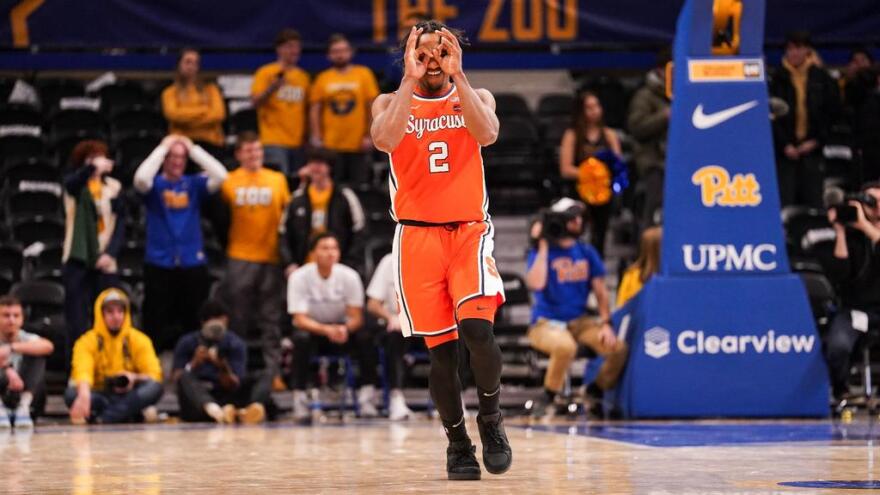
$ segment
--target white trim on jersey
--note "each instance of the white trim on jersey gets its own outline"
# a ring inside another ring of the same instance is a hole
[[[456,92],[457,88],[453,83],[451,89],[444,95],[435,97],[421,96],[414,91],[412,96],[420,101],[440,101],[449,98],[452,94]]]

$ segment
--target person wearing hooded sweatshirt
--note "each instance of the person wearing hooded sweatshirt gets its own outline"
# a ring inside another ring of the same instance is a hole
[[[163,394],[162,373],[159,361],[150,338],[132,326],[129,299],[121,289],[112,288],[103,291],[94,303],[95,325],[77,340],[73,349],[72,369],[68,387],[64,397],[73,423],[119,423],[132,421],[142,417],[148,421],[154,421],[157,415],[155,405]]]
[[[784,100],[791,110],[788,114],[776,118],[773,122],[774,145],[776,149],[778,181],[782,206],[805,205],[816,208],[822,208],[823,183],[825,176],[823,149],[833,125],[840,115],[841,105],[838,85],[822,65],[821,61],[812,46],[809,32],[794,32],[787,35],[782,67],[771,76],[769,84],[770,95]]]

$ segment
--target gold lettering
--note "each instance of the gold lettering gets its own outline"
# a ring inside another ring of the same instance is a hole
[[[512,19],[512,25],[514,37],[517,41],[539,41],[543,35],[543,9],[542,0],[513,0]],[[530,5],[529,22],[526,21],[525,4],[527,1]]]
[[[546,0],[548,5],[547,22],[547,35],[549,39],[556,41],[567,41],[576,40],[578,33],[578,9],[577,0]],[[560,2],[564,2],[564,7],[560,9]],[[561,20],[560,18],[560,11],[563,13]]]
[[[479,40],[483,42],[502,42],[510,40],[510,34],[508,30],[504,28],[498,27],[498,19],[504,6],[504,0],[490,0],[479,34]]]
[[[373,0],[373,42],[380,43],[386,41],[387,35],[386,15],[387,13],[385,0]]]
[[[398,38],[402,39],[410,29],[413,24],[412,17],[417,15],[424,16],[428,15],[429,7],[428,0],[398,0]]]
[[[754,174],[736,174],[732,179],[725,168],[715,165],[700,167],[692,176],[692,183],[701,188],[701,198],[703,205],[707,207],[720,206],[724,207],[737,206],[756,206],[761,203],[760,186]]]
[[[447,5],[444,0],[433,0],[433,18],[441,22],[446,23],[448,19],[453,19],[458,16],[458,7]]]

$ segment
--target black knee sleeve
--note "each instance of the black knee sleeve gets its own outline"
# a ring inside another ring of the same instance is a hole
[[[429,349],[431,365],[429,380],[429,387],[432,398],[441,418],[445,424],[455,424],[460,420],[463,414],[461,407],[461,386],[458,374],[458,341],[450,341]]]

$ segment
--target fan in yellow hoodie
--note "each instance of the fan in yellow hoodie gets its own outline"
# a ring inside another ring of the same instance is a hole
[[[132,326],[129,299],[121,289],[111,288],[102,292],[95,302],[94,310],[95,320],[94,326],[77,340],[73,348],[72,369],[68,388],[65,394],[65,401],[70,410],[70,418],[73,423],[81,424],[87,421],[101,423],[119,423],[141,419],[154,420],[156,416],[155,404],[160,400],[163,391],[161,367],[150,338]]]

